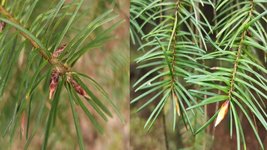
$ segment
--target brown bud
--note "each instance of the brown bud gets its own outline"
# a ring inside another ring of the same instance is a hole
[[[0,31],[1,33],[4,29],[6,25],[6,23],[4,22],[0,22]]]
[[[172,93],[173,95],[173,99],[176,107],[176,111],[179,117],[181,114],[180,113],[180,109],[178,101],[178,98],[174,92]]]
[[[252,33],[249,31],[247,31],[247,36],[252,37]]]
[[[50,89],[49,94],[49,99],[53,99],[51,98],[53,97],[55,92],[58,85],[59,77],[59,72],[58,71],[54,69],[52,72],[50,82],[50,84],[49,91]]]
[[[67,45],[65,44],[64,44],[58,48],[53,52],[52,57],[56,58],[63,52]]]
[[[89,97],[86,92],[73,78],[69,77],[68,80],[73,87],[77,93],[86,98],[88,98]]]
[[[25,135],[25,124],[26,120],[25,122],[26,118],[25,112],[23,112],[21,118],[21,126],[20,124],[21,129],[21,133],[24,138]]]
[[[215,127],[224,119],[228,111],[230,101],[228,100],[224,102],[221,107],[219,111],[219,113],[216,119],[215,123]]]

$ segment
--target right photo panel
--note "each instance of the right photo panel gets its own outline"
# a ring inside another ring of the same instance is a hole
[[[266,107],[267,101],[267,0],[261,0],[143,0],[130,0],[130,46],[131,50],[130,77],[130,150],[137,150],[244,150],[265,150],[267,146],[267,111]]]

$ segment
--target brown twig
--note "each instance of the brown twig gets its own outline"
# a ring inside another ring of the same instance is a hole
[[[56,67],[60,72],[61,75],[71,71],[71,68],[65,64],[64,64],[57,59],[51,57],[51,53],[50,55],[46,53],[44,49],[42,49],[40,45],[37,43],[30,37],[26,34],[22,32],[19,32],[23,37],[30,41],[34,48],[38,49],[39,54],[52,65]],[[1,14],[7,18],[10,21],[20,26],[23,26],[19,21],[12,16],[12,14],[7,11],[4,7],[0,5],[0,14]]]
[[[228,98],[230,101],[232,94],[232,93],[234,89],[234,80],[237,72],[239,60],[240,57],[242,52],[243,42],[248,32],[246,28],[242,33],[241,38],[237,52],[236,57],[236,59],[234,63],[234,67],[231,80],[230,83],[230,88],[228,94]],[[244,23],[245,24],[249,22],[251,18],[253,10],[254,4],[253,5],[253,0],[251,0],[251,7],[248,18],[247,19]]]

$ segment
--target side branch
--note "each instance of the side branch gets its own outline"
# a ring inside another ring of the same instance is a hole
[[[232,76],[230,82],[230,87],[228,93],[228,100],[225,101],[220,108],[219,113],[216,119],[215,123],[215,127],[223,120],[227,113],[228,112],[229,104],[232,98],[232,94],[234,90],[235,79],[236,77],[239,61],[240,57],[242,53],[243,43],[248,32],[246,27],[242,33],[238,48],[236,54],[236,56],[233,68]],[[248,13],[248,17],[244,22],[244,24],[248,23],[251,20],[252,16],[253,9],[254,7],[253,0],[250,0],[251,5],[249,15]]]
[[[241,38],[237,52],[236,57],[236,59],[234,63],[234,67],[231,80],[230,83],[230,89],[228,95],[229,100],[231,99],[232,93],[234,89],[234,81],[237,71],[238,67],[238,63],[240,56],[242,52],[243,44],[243,42],[247,34],[247,29],[245,29],[242,34],[241,37]],[[253,9],[254,7],[253,0],[250,1],[251,5],[250,12],[249,11],[248,17],[244,23],[248,23],[250,20],[252,16]]]
[[[28,35],[25,33],[21,31],[19,33],[25,38],[30,41],[30,42],[34,48],[38,49],[39,54],[52,65],[56,67],[57,67],[61,74],[65,74],[66,72],[70,72],[71,70],[71,68],[65,64],[64,64],[57,59],[55,59],[45,52],[45,48],[39,44]],[[0,14],[1,14],[7,18],[7,20],[19,26],[23,27],[18,20],[15,19],[4,7],[0,5]]]

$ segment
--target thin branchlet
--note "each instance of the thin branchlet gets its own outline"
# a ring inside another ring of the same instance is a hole
[[[175,74],[175,63],[176,59],[175,55],[176,49],[176,31],[178,27],[177,26],[178,22],[178,18],[179,12],[178,13],[180,2],[180,0],[178,0],[176,3],[175,11],[175,15],[174,26],[172,30],[173,30],[171,36],[170,42],[169,46],[170,44],[173,53],[172,55],[171,68],[170,68],[172,73],[171,75],[171,79],[172,85],[171,84],[172,93],[172,98],[176,108],[177,113],[180,117],[180,109],[178,101],[179,101],[179,100],[175,92],[174,91],[174,85],[176,81],[177,83],[176,79],[177,81]],[[170,47],[168,47],[168,51],[170,48]]]
[[[231,99],[232,93],[234,89],[234,79],[235,79],[238,67],[239,60],[242,52],[243,44],[245,38],[248,32],[248,31],[249,30],[245,29],[242,34],[241,36],[241,40],[240,40],[236,56],[236,59],[235,59],[233,71],[230,83],[230,88],[228,93],[228,97],[230,101]],[[251,6],[248,18],[246,20],[244,23],[244,24],[248,23],[251,19],[254,6],[253,1],[254,0],[250,0]]]
[[[216,120],[215,125],[215,127],[223,120],[226,115],[228,111],[229,102],[231,102],[232,96],[232,94],[234,90],[235,80],[238,68],[239,60],[241,56],[242,53],[243,43],[245,39],[245,38],[248,34],[248,30],[247,28],[242,32],[241,37],[238,48],[236,54],[235,62],[234,63],[233,70],[230,82],[230,87],[228,93],[228,98],[226,102],[220,107],[219,113]],[[248,17],[244,22],[244,24],[248,23],[251,20],[254,6],[253,0],[250,0],[250,5],[251,3],[250,10],[248,16]]]
[[[52,99],[58,85],[59,79],[60,76],[65,74],[71,71],[71,68],[67,66],[69,65],[64,64],[57,59],[58,56],[63,52],[66,47],[66,44],[63,45],[55,50],[52,55],[46,53],[44,49],[43,50],[39,44],[37,43],[30,37],[26,34],[22,32],[19,33],[28,40],[30,41],[30,42],[34,48],[38,49],[39,54],[53,66],[54,68],[52,71],[50,82],[49,91],[49,99]],[[0,13],[6,17],[10,21],[18,25],[22,26],[20,22],[13,17],[11,13],[10,13],[2,6],[0,6]],[[82,88],[80,88],[78,84],[71,78],[70,82],[76,91],[80,94],[86,97],[87,95]],[[3,29],[5,25],[5,23],[1,23],[0,26],[1,29]]]
[[[25,38],[30,41],[30,42],[34,48],[38,49],[38,53],[53,66],[56,66],[61,72],[61,74],[65,74],[66,72],[70,72],[71,70],[71,68],[67,65],[63,63],[57,59],[53,58],[51,55],[46,53],[44,49],[42,49],[40,45],[37,43],[30,37],[26,34],[22,32],[19,33]],[[7,18],[10,21],[18,25],[23,26],[19,21],[12,16],[12,14],[7,11],[4,7],[0,5],[0,14],[1,14]]]

